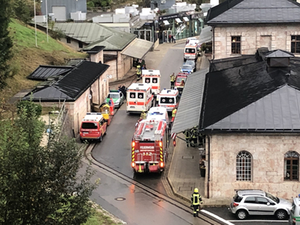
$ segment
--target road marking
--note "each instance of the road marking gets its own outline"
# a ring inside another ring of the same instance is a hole
[[[226,220],[225,220],[222,218],[212,213],[205,210],[200,210],[200,211],[213,217],[225,223],[226,224],[230,225],[234,225],[234,224]]]

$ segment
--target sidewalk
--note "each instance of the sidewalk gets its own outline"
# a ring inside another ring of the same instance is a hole
[[[176,142],[176,147],[172,151],[172,157],[170,165],[167,176],[167,181],[168,181],[175,196],[176,196],[190,203],[190,197],[193,192],[194,188],[198,188],[200,193],[203,198],[205,190],[205,177],[201,177],[200,173],[199,164],[200,157],[199,153],[199,149],[195,147],[187,147],[184,140],[185,138],[181,132],[177,137]],[[153,51],[148,53],[145,58],[146,63],[148,68],[157,68],[162,59],[170,48],[179,43],[177,42],[176,44],[172,43],[165,43],[160,45]],[[135,67],[133,71],[132,69],[128,74],[126,74],[122,80],[113,82],[110,83],[110,89],[118,89],[119,84],[124,84],[127,88],[132,82],[136,82]],[[204,207],[208,207],[227,206],[229,205],[228,199],[222,199],[214,200],[210,199],[202,198],[204,202]],[[200,59],[200,69],[207,68],[209,65],[209,61],[204,54]]]

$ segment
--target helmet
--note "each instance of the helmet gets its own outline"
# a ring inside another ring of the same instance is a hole
[[[194,191],[196,193],[198,193],[198,188],[195,188]]]

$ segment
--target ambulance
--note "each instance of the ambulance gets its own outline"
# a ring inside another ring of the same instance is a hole
[[[150,70],[142,70],[142,82],[145,83],[146,83],[151,85],[152,91],[155,95],[159,94],[160,90],[160,79],[161,77],[160,70],[152,70],[148,69]]]
[[[178,107],[179,102],[180,98],[179,91],[176,89],[163,89],[159,95],[159,99],[158,106],[160,107],[164,107],[166,108],[168,112],[170,112],[176,107]]]
[[[86,115],[83,119],[80,128],[80,139],[82,142],[86,140],[98,140],[100,143],[103,139],[103,137],[106,133],[107,128],[107,124],[104,119],[101,113],[94,113],[90,112],[86,114]]]
[[[143,111],[147,111],[153,106],[154,98],[150,84],[140,83],[132,83],[127,89],[127,112],[130,113],[140,113]]]
[[[196,44],[191,45],[187,44],[184,49],[184,61],[189,60],[189,59],[191,60],[195,60],[195,62],[198,58],[198,45]]]

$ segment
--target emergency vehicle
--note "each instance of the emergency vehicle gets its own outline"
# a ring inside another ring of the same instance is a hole
[[[176,89],[166,89],[162,90],[159,96],[159,101],[158,106],[160,107],[164,107],[166,108],[168,112],[170,112],[176,107],[178,107],[179,102],[180,98],[179,91]]]
[[[182,80],[184,81],[184,85],[185,84],[187,79],[188,73],[185,73],[181,72],[177,74],[176,77],[174,86],[175,86],[181,95],[184,87]]]
[[[154,99],[152,92],[151,86],[150,84],[138,83],[132,83],[127,89],[127,112],[130,113],[139,113],[143,111],[147,111],[152,107]]]
[[[191,45],[187,44],[184,49],[184,61],[188,60],[189,59],[194,60],[196,61],[198,57],[198,45],[196,44]]]
[[[167,140],[168,136],[167,133],[168,131],[166,122],[162,120],[142,120],[139,124],[133,136],[131,147],[132,155],[131,166],[135,173],[157,172],[161,172],[164,170],[167,154]]]
[[[160,90],[160,81],[161,75],[159,70],[142,70],[142,81],[143,83],[147,83],[151,85],[152,91],[155,95],[159,94]]]
[[[148,112],[147,115],[146,120],[162,120],[168,123],[166,124],[169,124],[169,117],[167,109],[163,107],[151,107]]]
[[[97,140],[101,142],[103,139],[103,137],[106,133],[107,128],[107,124],[104,119],[101,113],[94,113],[88,112],[84,118],[83,118],[80,129],[80,139],[82,142],[86,140]]]

